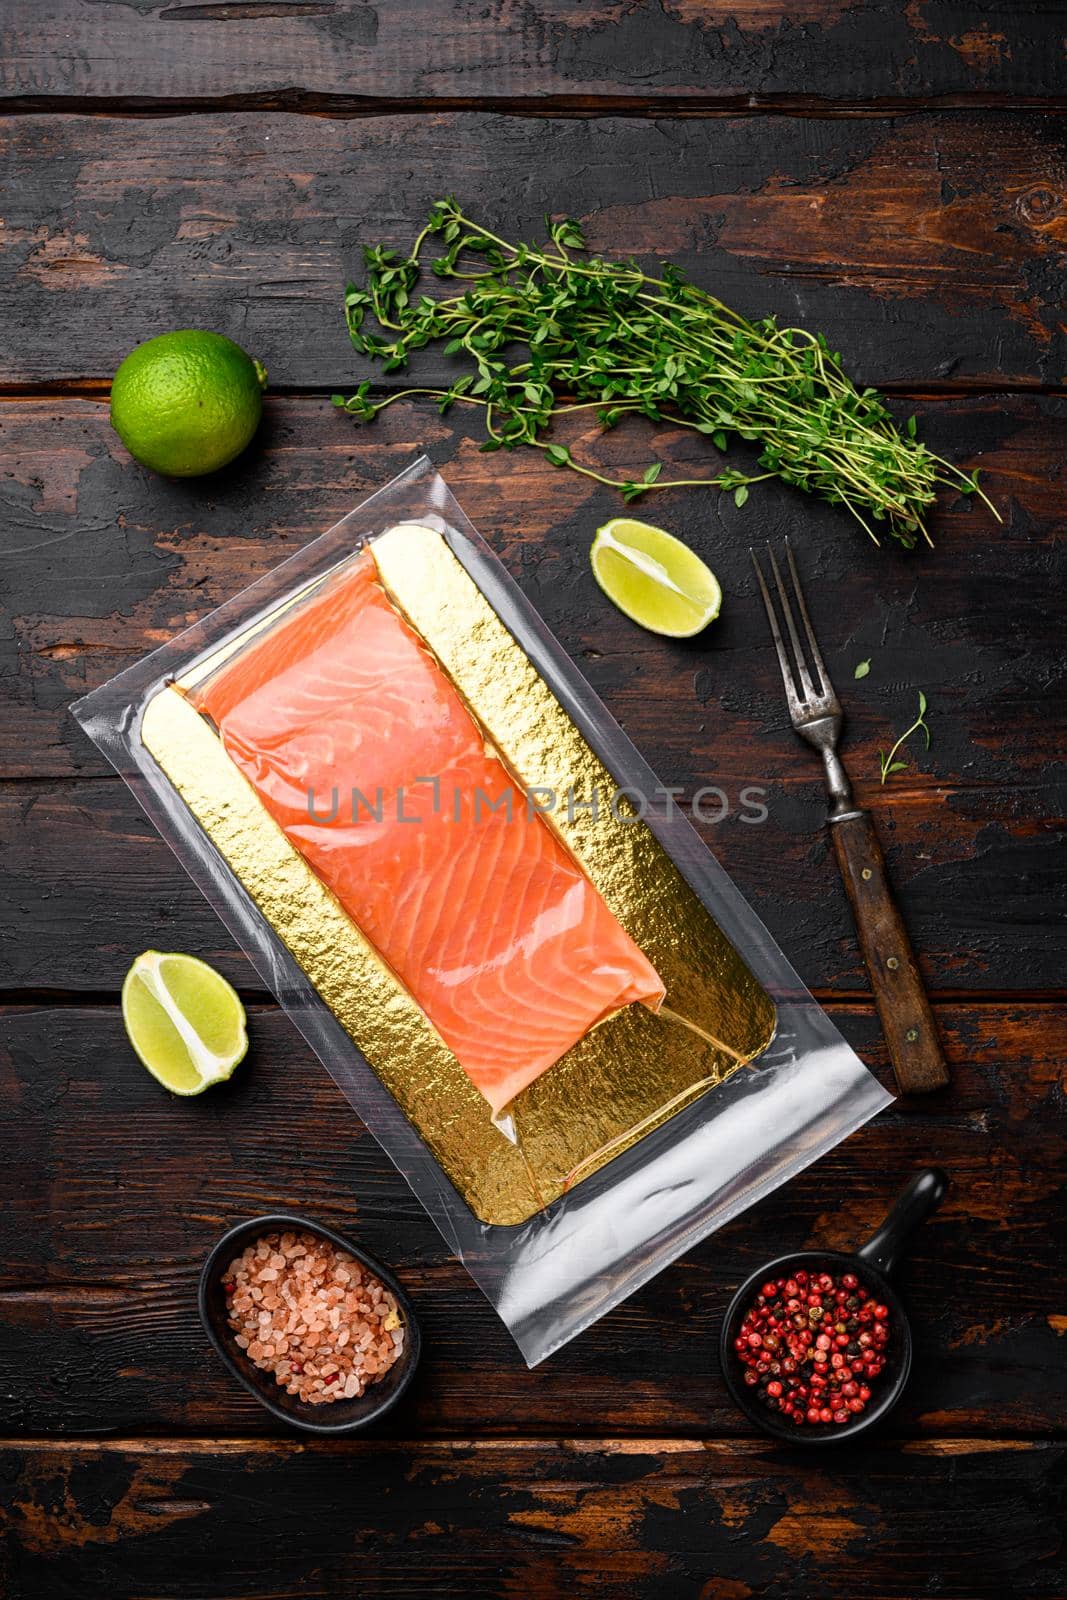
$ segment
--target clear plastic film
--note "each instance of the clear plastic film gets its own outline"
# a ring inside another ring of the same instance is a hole
[[[768,934],[467,519],[425,457],[316,541],[211,615],[74,706],[74,715],[111,760],[503,1319],[532,1366],[581,1331],[676,1256],[839,1142],[890,1101],[806,991]]]

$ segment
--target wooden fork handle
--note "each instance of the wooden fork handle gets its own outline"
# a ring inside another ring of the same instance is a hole
[[[911,944],[889,887],[882,852],[870,813],[859,809],[829,823],[834,847],[851,905],[878,1012],[899,1089],[904,1094],[924,1093],[947,1086],[949,1075],[933,1017]]]

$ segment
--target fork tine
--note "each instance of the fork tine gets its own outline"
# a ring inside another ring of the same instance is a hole
[[[775,579],[795,657],[797,676],[806,700],[815,698],[815,691],[809,675],[796,628],[792,610],[779,568],[770,545],[768,545],[768,556]]]
[[[816,636],[807,610],[805,598],[788,537],[785,541],[786,555],[796,596],[806,633],[810,655],[819,675],[823,694],[832,694],[833,690],[818,646]]]
[[[777,615],[758,560],[754,550],[750,549],[750,555],[764,602],[779,663],[791,715],[799,710],[799,699],[788,654],[778,624]]]

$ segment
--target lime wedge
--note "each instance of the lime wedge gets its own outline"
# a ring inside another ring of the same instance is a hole
[[[147,951],[136,958],[125,978],[121,998],[123,1019],[131,1044],[147,1070],[170,1091],[183,1096],[197,1095],[213,1084],[228,1079],[248,1050],[245,1010],[231,985],[203,961],[188,955]]]
[[[719,614],[722,597],[720,585],[712,572],[690,548],[665,530],[633,519],[617,518],[598,529],[591,551],[592,572],[601,588],[624,614],[652,632],[671,637],[689,637],[699,632]]]

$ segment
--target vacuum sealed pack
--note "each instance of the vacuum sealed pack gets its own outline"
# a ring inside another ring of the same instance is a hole
[[[76,704],[73,714],[112,762],[509,1328],[531,1366],[544,1359],[694,1243],[845,1138],[891,1099],[848,1047],[684,817],[423,458],[324,535],[193,627]]]

